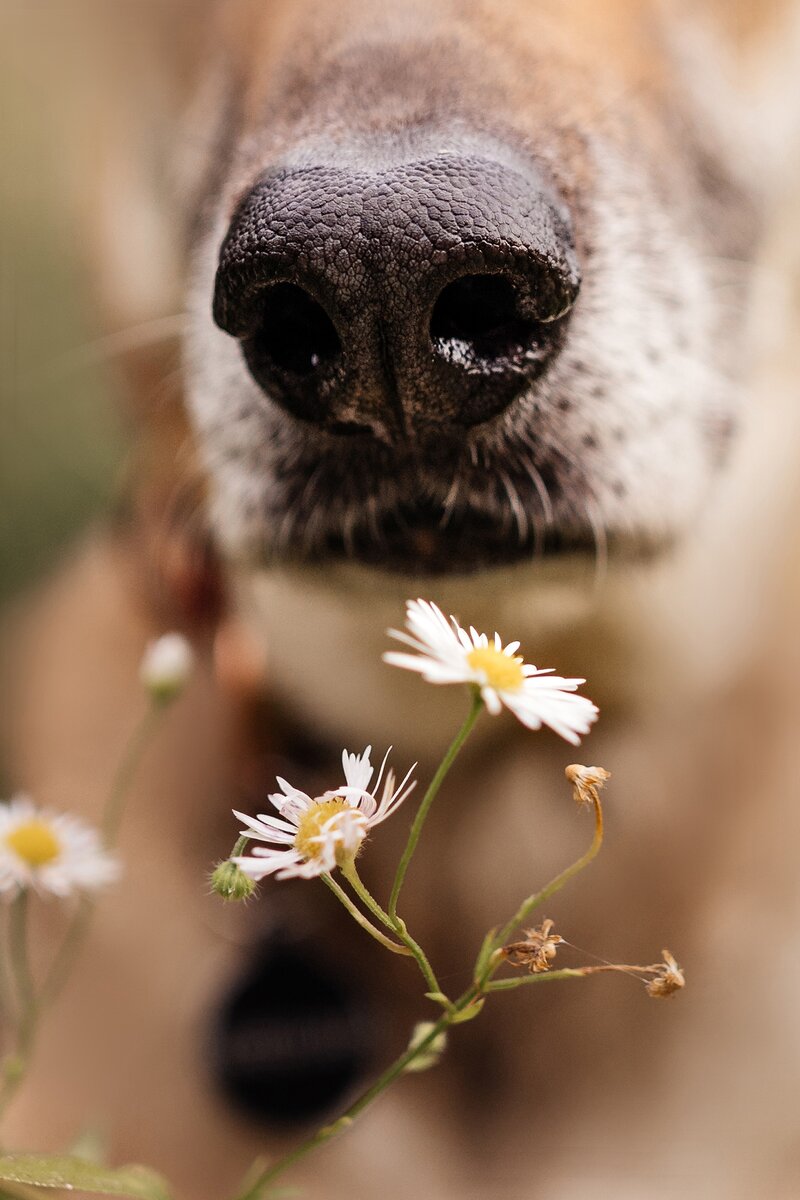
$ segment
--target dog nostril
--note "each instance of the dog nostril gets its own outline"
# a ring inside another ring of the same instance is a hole
[[[485,360],[509,357],[528,347],[533,340],[538,323],[524,318],[519,311],[517,294],[510,280],[502,275],[487,274],[465,276],[447,285],[437,299],[431,316],[430,335],[435,348],[443,348],[446,343],[465,343],[477,357]]]
[[[341,343],[335,328],[323,307],[302,288],[291,283],[278,283],[262,292],[259,320],[256,331],[247,338],[246,351],[251,368],[258,377],[258,370],[271,367],[300,376],[309,376],[334,360],[342,353]]]

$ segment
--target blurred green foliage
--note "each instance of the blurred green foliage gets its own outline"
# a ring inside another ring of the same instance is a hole
[[[0,603],[42,574],[93,515],[108,504],[120,460],[121,438],[115,412],[113,376],[97,350],[98,322],[94,317],[83,257],[68,204],[60,204],[64,155],[57,153],[58,122],[53,119],[60,97],[32,38],[26,39],[24,24],[8,9],[0,20],[0,70],[0,153],[3,165],[0,177]]]

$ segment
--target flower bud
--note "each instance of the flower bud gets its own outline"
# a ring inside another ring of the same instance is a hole
[[[191,673],[194,657],[192,649],[187,639],[180,633],[169,633],[149,643],[141,663],[140,672],[140,680],[154,702],[160,705],[167,704],[178,696],[183,690]]]
[[[427,1070],[437,1065],[447,1046],[447,1033],[442,1030],[431,1042],[422,1053],[412,1060],[404,1069],[408,1072],[419,1072]],[[409,1044],[409,1049],[413,1049],[421,1044],[429,1035],[434,1028],[434,1022],[420,1022],[415,1025]]]
[[[226,860],[219,863],[211,875],[211,890],[225,901],[244,901],[250,898],[256,891],[256,883],[246,875],[236,863]]]

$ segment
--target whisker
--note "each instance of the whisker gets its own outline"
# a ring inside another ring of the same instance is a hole
[[[188,319],[187,314],[181,313],[144,322],[91,341],[64,354],[41,370],[20,381],[20,387],[23,392],[51,383],[65,376],[111,360],[116,357],[163,342],[179,338],[184,333]]]
[[[608,542],[606,529],[593,499],[587,499],[584,503],[585,512],[592,531],[595,548],[595,565],[592,592],[595,600],[599,599],[607,580],[608,572]]]

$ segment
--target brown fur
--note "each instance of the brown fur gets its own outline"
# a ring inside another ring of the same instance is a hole
[[[652,1004],[633,981],[612,977],[505,998],[493,1014],[455,1033],[447,1064],[429,1076],[405,1081],[355,1129],[297,1175],[314,1196],[337,1197],[604,1197],[792,1197],[798,1193],[796,1029],[790,998],[796,953],[796,723],[796,585],[778,558],[763,585],[762,610],[770,614],[734,675],[699,687],[642,647],[635,669],[646,678],[633,694],[618,681],[630,668],[626,632],[607,624],[602,643],[566,638],[559,667],[588,671],[604,714],[586,755],[614,772],[608,791],[608,844],[597,866],[545,912],[567,939],[608,958],[651,962],[665,940],[686,969],[690,987],[674,1003]],[[29,1082],[11,1113],[8,1142],[57,1149],[76,1135],[85,1112],[106,1128],[114,1160],[144,1160],[163,1169],[190,1200],[217,1200],[234,1186],[249,1156],[276,1146],[229,1113],[210,1087],[202,1050],[209,1012],[276,904],[378,979],[374,1000],[388,1015],[387,1057],[423,1013],[411,969],[356,941],[323,896],[309,901],[306,888],[266,887],[258,906],[227,910],[203,893],[203,875],[232,841],[231,805],[259,806],[271,780],[284,717],[266,712],[260,658],[227,597],[227,571],[218,565],[203,517],[204,490],[178,399],[170,405],[139,404],[142,434],[124,521],[91,541],[16,625],[13,718],[8,734],[14,778],[43,803],[97,815],[115,763],[141,707],[134,678],[146,638],[176,624],[192,634],[203,660],[194,685],[172,714],[135,787],[124,832],[125,882],[103,903],[78,974],[48,1026]],[[505,725],[497,754],[478,745],[449,783],[409,886],[408,921],[452,983],[485,928],[581,849],[589,830],[574,813],[562,780],[565,749],[546,734],[533,743]],[[479,57],[483,84],[500,87],[510,120],[547,129],[564,115],[624,139],[630,112],[672,179],[671,146],[656,116],[679,89],[650,26],[651,5],[635,0],[491,4],[440,4],[442,38],[467,62]],[[270,147],[324,107],[329,127],[347,129],[348,80],[317,92],[319,61],[342,28],[368,28],[377,9],[365,3],[313,4],[227,4],[221,16],[239,89],[232,119],[253,134],[222,184],[233,207],[268,137],[259,125],[266,93],[289,62],[297,75],[297,108],[269,134]],[[378,886],[403,834],[400,821],[375,840],[364,860]],[[736,5],[744,47],[764,33],[765,5]],[[719,230],[721,253],[739,253],[751,234],[736,220]],[[559,165],[567,190],[587,170],[578,140]],[[215,163],[190,171],[199,205]],[[534,85],[525,72],[525,46],[534,43],[541,71]],[[772,385],[796,369],[791,359],[772,365]],[[441,101],[422,72],[419,103]],[[599,66],[608,77],[601,87],[581,87]],[[49,934],[59,918],[49,910],[43,918]]]

